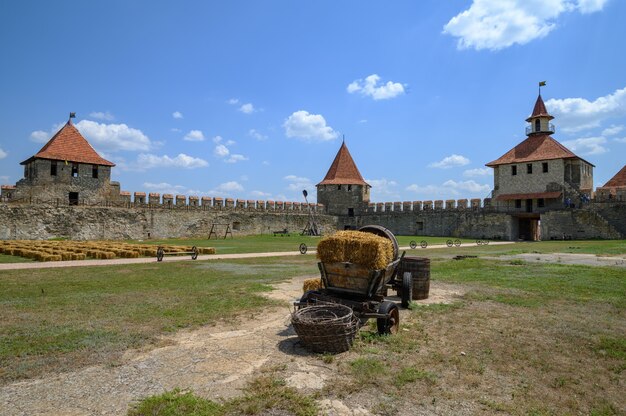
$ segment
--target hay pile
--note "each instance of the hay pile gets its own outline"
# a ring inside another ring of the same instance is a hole
[[[330,236],[324,238],[318,243],[317,250],[317,258],[326,263],[343,262],[348,262],[358,264],[370,269],[378,270],[383,269],[393,260],[393,243],[388,239],[368,232],[354,231],[346,230],[348,231],[340,231]]]
[[[307,291],[314,290],[318,290],[322,288],[322,283],[321,278],[309,278],[311,279],[306,279],[303,283],[303,293],[306,293]]]

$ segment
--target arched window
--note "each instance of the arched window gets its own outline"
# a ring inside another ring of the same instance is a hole
[[[540,121],[541,120],[537,119],[535,121],[535,132],[539,132],[541,129],[540,125]]]

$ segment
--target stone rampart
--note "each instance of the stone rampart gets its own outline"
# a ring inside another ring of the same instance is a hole
[[[65,238],[79,240],[104,239],[137,239],[193,237],[208,237],[212,224],[230,224],[233,235],[267,234],[273,231],[286,229],[295,233],[302,231],[306,226],[309,219],[309,212],[288,212],[259,210],[251,211],[239,209],[194,209],[190,206],[180,207],[173,205],[168,209],[154,209],[148,204],[141,207],[120,208],[116,207],[63,206],[15,204],[0,203],[0,239],[38,239]],[[317,214],[315,218],[318,225],[326,234],[337,229],[337,218],[332,216]],[[218,236],[223,236],[226,229],[224,225],[218,225],[215,230]]]

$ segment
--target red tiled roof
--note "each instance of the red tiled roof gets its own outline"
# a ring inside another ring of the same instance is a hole
[[[542,98],[541,95],[539,95],[535,104],[532,114],[526,120],[526,121],[530,121],[532,119],[538,117],[548,117],[551,119],[555,118],[549,114],[546,108]]]
[[[35,158],[56,160],[99,165],[110,166],[115,166],[115,164],[99,156],[98,154],[70,121],[68,121],[41,149],[38,153],[20,164],[25,164]]]
[[[622,187],[626,186],[626,164],[622,169],[605,184],[604,187]]]
[[[493,167],[500,165],[507,164],[528,162],[544,160],[580,158],[564,146],[547,134],[536,134],[530,136],[499,158],[486,164],[486,166]]]
[[[553,199],[558,198],[563,194],[559,190],[554,192],[531,193],[509,194],[501,194],[496,197],[497,200],[505,200],[528,199]]]
[[[335,184],[335,185],[346,184],[364,185],[369,186],[364,180],[359,171],[347,147],[344,142],[340,148],[325,177],[318,185]]]

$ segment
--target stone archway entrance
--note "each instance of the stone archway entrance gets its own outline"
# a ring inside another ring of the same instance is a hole
[[[517,226],[518,233],[517,237],[519,240],[530,241],[537,241],[541,240],[540,216],[538,214],[534,215],[526,215],[517,217],[518,227]]]

